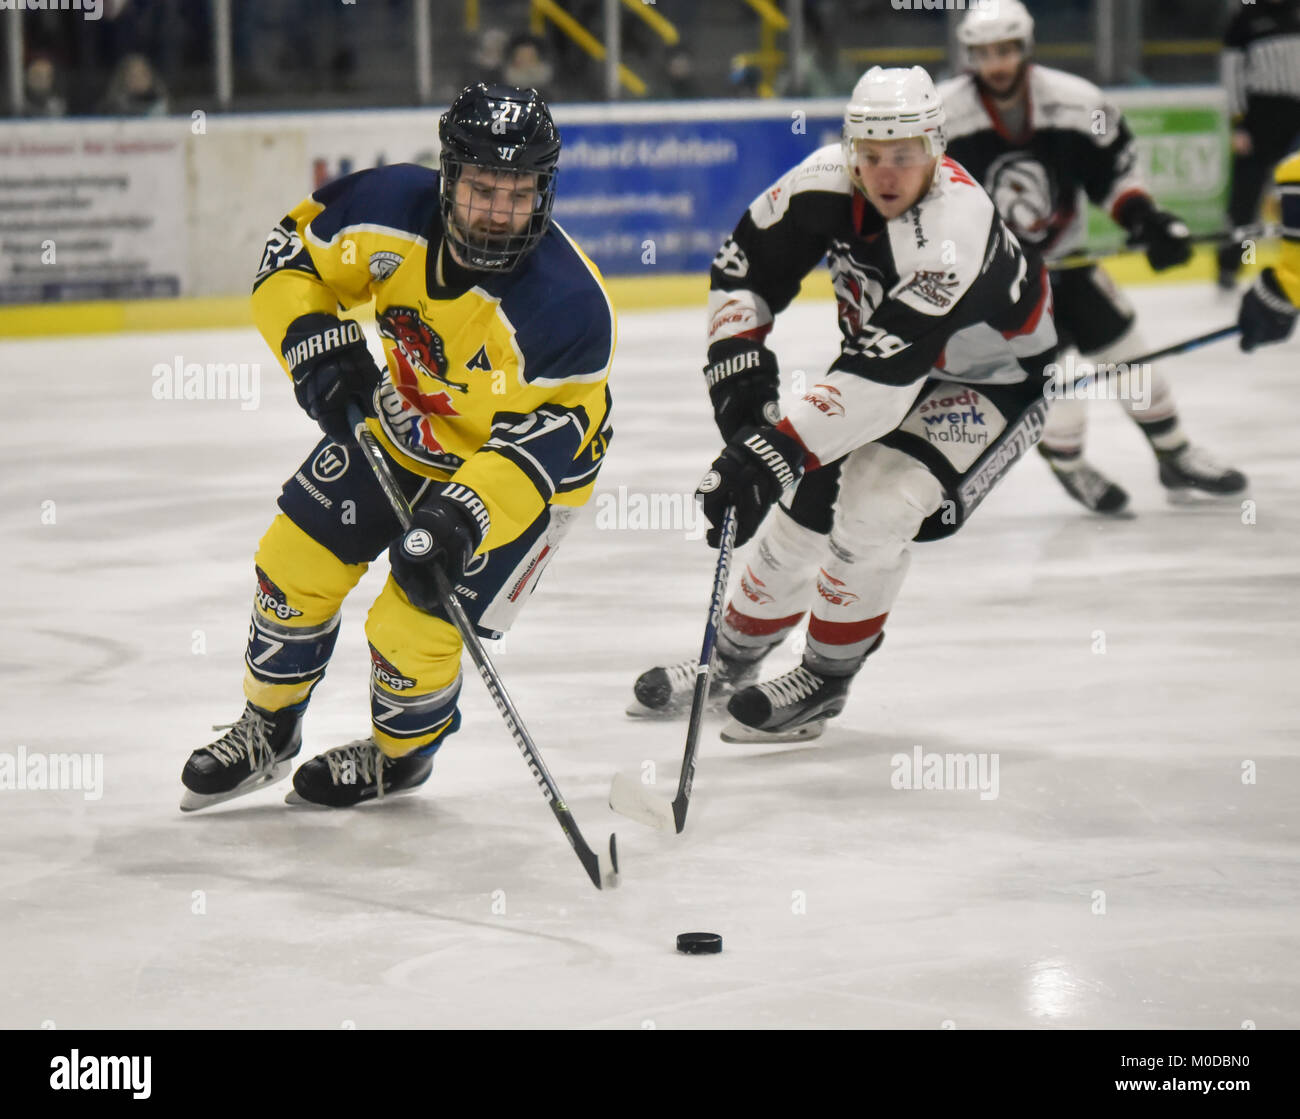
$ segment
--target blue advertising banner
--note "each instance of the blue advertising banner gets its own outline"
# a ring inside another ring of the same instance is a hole
[[[705,272],[719,247],[757,195],[807,155],[827,143],[838,142],[841,118],[835,115],[790,118],[597,123],[560,123],[562,139],[555,216],[606,275]]]

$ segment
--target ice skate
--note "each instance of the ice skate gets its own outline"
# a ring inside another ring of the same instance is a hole
[[[306,804],[330,808],[347,808],[369,800],[380,800],[413,790],[427,781],[433,766],[433,755],[417,752],[398,758],[390,758],[382,753],[372,738],[365,738],[329,750],[300,766],[293,776],[293,789],[286,797],[286,803],[296,805]]]
[[[824,677],[801,665],[769,682],[746,687],[732,696],[727,709],[733,720],[720,732],[725,742],[791,742],[820,737],[827,720],[841,713],[845,705],[852,677]]]
[[[185,789],[180,806],[182,811],[195,811],[255,791],[288,775],[292,760],[301,748],[302,707],[289,708],[279,712],[267,712],[248,703],[235,725],[213,727],[227,732],[215,742],[192,753],[183,770],[181,780]]]
[[[689,712],[693,698],[699,660],[691,659],[673,665],[656,667],[641,674],[634,684],[635,701],[627,707],[627,714],[633,718],[671,719],[685,716]],[[761,658],[744,663],[727,657],[715,649],[710,676],[709,692],[706,703],[706,712],[720,712],[734,693],[757,679]]]
[[[1222,465],[1206,452],[1194,444],[1187,443],[1173,451],[1157,453],[1160,483],[1165,487],[1170,501],[1177,503],[1187,503],[1206,498],[1232,497],[1245,492],[1248,483],[1246,476],[1239,471]]]
[[[1075,460],[1067,467],[1062,465],[1060,459],[1046,450],[1040,445],[1039,450],[1050,466],[1053,474],[1070,496],[1093,512],[1110,515],[1120,515],[1126,510],[1129,499],[1127,492],[1104,476],[1089,463],[1081,458]]]

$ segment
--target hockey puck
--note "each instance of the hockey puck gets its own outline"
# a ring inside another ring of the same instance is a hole
[[[687,954],[719,954],[722,950],[722,939],[719,934],[708,932],[689,932],[678,934],[676,940],[677,951]]]

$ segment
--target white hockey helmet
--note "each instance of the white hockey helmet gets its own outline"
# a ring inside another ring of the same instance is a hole
[[[920,65],[909,68],[884,68],[877,66],[867,71],[855,85],[845,112],[842,136],[846,163],[853,166],[852,147],[855,140],[889,141],[917,137],[924,139],[930,158],[940,158],[947,147],[943,129],[946,119],[942,101],[930,76]]]
[[[1024,41],[1024,54],[1029,55],[1033,48],[1034,19],[1021,0],[985,0],[981,7],[972,7],[958,26],[957,37],[965,49],[968,65],[970,61],[970,47],[1012,40]]]

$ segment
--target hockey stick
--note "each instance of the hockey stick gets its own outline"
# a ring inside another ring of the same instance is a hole
[[[608,854],[593,852],[584,839],[572,814],[544,763],[542,757],[481,642],[442,569],[435,566],[434,575],[441,604],[467,647],[485,685],[551,810],[594,885],[599,889],[618,886],[619,876],[615,835],[611,832]],[[381,447],[355,403],[349,403],[348,420],[365,457],[404,531],[414,522],[411,506],[390,472]]]
[[[1273,225],[1255,225],[1194,235],[1189,238],[1190,244],[1225,244],[1248,239],[1274,238],[1280,235],[1280,228]],[[1145,251],[1146,245],[1137,244],[1124,246],[1110,251],[1074,253],[1046,263],[1049,271],[1059,271],[1089,267],[1101,263],[1108,258],[1127,253],[1139,253]]]
[[[1095,372],[1080,378],[1072,383],[1069,390],[1071,394],[1086,388],[1094,379],[1106,385],[1113,379],[1121,375],[1119,371],[1121,367],[1126,370],[1165,357],[1173,356],[1194,350],[1239,333],[1240,327],[1236,324],[1232,324],[1140,356],[1124,363],[1113,363],[1112,368],[1104,369],[1100,374]]]
[[[694,781],[698,743],[708,691],[712,656],[724,605],[736,532],[736,510],[729,506],[724,517],[711,597],[710,610],[696,672],[696,678],[684,755],[675,799],[670,802],[652,792],[636,777],[620,772],[616,774],[611,785],[609,804],[612,809],[636,821],[661,830],[679,833],[683,830]]]

